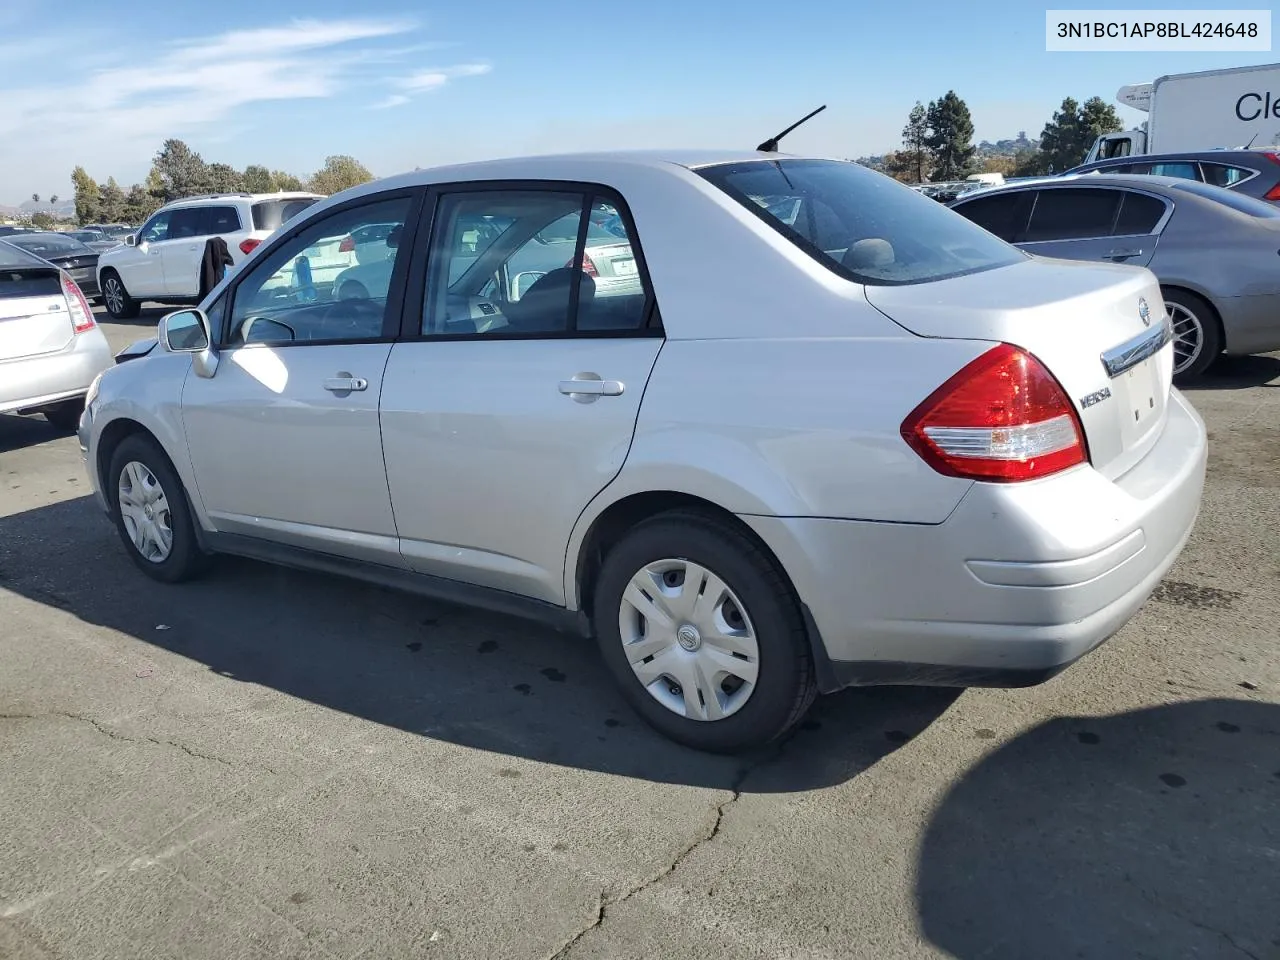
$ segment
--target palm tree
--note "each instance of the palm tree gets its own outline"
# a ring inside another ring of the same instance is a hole
[[[56,206],[58,199],[58,195],[55,194],[50,196],[49,200],[50,204]]]
[[[33,193],[32,198],[33,202],[37,204],[40,202],[40,197],[38,193]]]

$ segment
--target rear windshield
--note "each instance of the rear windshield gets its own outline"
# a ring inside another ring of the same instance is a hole
[[[52,234],[28,234],[24,235],[15,235],[9,238],[8,242],[42,258],[89,254],[93,253],[92,249],[87,247],[80,241],[71,236]]]
[[[1195,194],[1222,204],[1238,212],[1259,218],[1275,219],[1280,217],[1280,210],[1268,203],[1250,196],[1220,187],[1195,181],[1183,181],[1171,186],[1175,189]]]
[[[60,295],[62,291],[60,277],[56,271],[46,268],[17,269],[0,266],[0,300],[40,296]]]
[[[304,210],[318,201],[314,198],[285,198],[285,199],[261,201],[253,205],[252,210],[254,230],[274,231]]]
[[[912,284],[938,280],[1013,264],[1027,256],[930,198],[853,162],[818,160],[751,161],[707,167],[696,172],[734,198],[806,252],[837,273],[857,282],[880,285]]]

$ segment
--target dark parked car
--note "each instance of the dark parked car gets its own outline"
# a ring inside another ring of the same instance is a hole
[[[1065,172],[1064,176],[1088,173],[1151,175],[1198,181],[1225,188],[1269,202],[1280,203],[1280,147],[1262,149],[1242,150],[1212,150],[1195,152],[1110,158],[1079,166]]]
[[[7,242],[65,270],[77,284],[86,298],[93,300],[99,297],[99,289],[97,277],[98,252],[80,241],[66,234],[54,232],[30,232],[5,236]]]
[[[1160,281],[1165,308],[1172,322],[1175,378],[1181,383],[1204,372],[1221,354],[1245,355],[1280,350],[1280,207],[1209,184],[1166,177],[1091,174],[1062,179],[1055,178],[987,191],[957,200],[951,208],[994,234],[1038,256],[1148,267]]]

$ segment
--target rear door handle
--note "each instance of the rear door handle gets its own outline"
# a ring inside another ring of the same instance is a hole
[[[579,374],[576,378],[559,381],[558,388],[559,392],[580,402],[592,402],[602,396],[619,396],[624,393],[625,385],[621,381],[601,379],[597,374]]]
[[[1141,256],[1143,252],[1141,248],[1118,248],[1110,251],[1105,255],[1109,259],[1124,259]]]
[[[365,391],[368,387],[367,379],[347,376],[334,377],[324,380],[324,390],[336,393],[344,393]]]

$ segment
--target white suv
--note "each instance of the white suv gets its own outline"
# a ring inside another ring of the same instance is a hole
[[[208,291],[202,288],[201,266],[207,240],[215,235],[223,238],[235,263],[239,263],[280,226],[323,197],[317,194],[296,192],[265,194],[219,194],[187,198],[169,203],[152,215],[137,232],[127,237],[123,245],[100,254],[97,274],[103,300],[112,318],[125,319],[138,315],[142,301],[173,303],[197,303]]]

